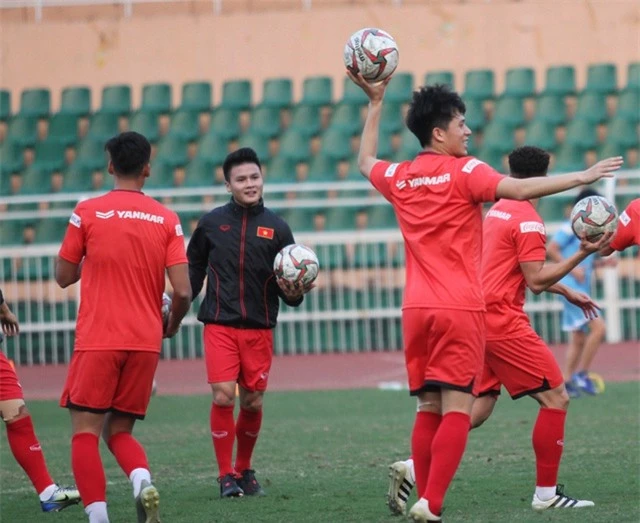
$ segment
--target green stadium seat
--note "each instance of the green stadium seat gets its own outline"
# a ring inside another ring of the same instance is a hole
[[[557,153],[555,160],[555,164],[553,168],[553,172],[571,172],[584,170],[586,168],[586,164],[584,156],[584,148],[568,143],[561,146]]]
[[[415,136],[406,126],[401,133],[401,144],[393,159],[398,162],[409,160],[413,160],[417,154],[421,152],[423,149],[418,140]]]
[[[466,125],[474,132],[480,131],[487,123],[487,119],[482,100],[473,99],[465,101],[466,111],[465,115],[466,121]]]
[[[597,130],[595,125],[587,120],[579,119],[574,119],[568,125],[564,143],[575,146],[583,149],[583,151],[589,149],[595,149],[598,144]]]
[[[551,66],[546,71],[546,82],[543,94],[545,95],[568,96],[575,95],[576,91],[576,87],[575,70],[573,66]]]
[[[254,109],[251,113],[251,118],[248,132],[255,135],[268,139],[277,137],[280,133],[281,129],[280,120],[280,109],[274,106],[267,106],[263,105]]]
[[[279,151],[282,156],[296,162],[307,162],[311,155],[310,144],[308,138],[295,130],[289,130],[280,137],[280,149]]]
[[[590,92],[599,93],[604,95],[617,93],[617,74],[616,67],[613,63],[591,64],[587,70],[587,80],[585,88],[585,92]]]
[[[12,113],[11,102],[11,94],[8,90],[0,89],[0,121],[4,122],[11,118]]]
[[[166,163],[172,166],[173,168],[186,166],[189,162],[188,151],[188,144],[187,140],[179,136],[171,135],[167,135],[158,142],[156,160]]]
[[[55,139],[48,139],[44,141],[37,142],[35,148],[35,158],[32,166],[40,169],[45,172],[49,173],[62,171],[65,166],[65,144]]]
[[[60,244],[66,232],[69,221],[68,217],[63,218],[48,218],[39,220],[36,228],[35,243],[41,244],[48,243],[53,243]]]
[[[386,204],[380,205],[371,206],[368,211],[368,225],[370,229],[394,229],[398,227],[396,216],[392,206]]]
[[[640,90],[640,62],[633,62],[628,65],[627,70],[627,81],[626,90]]]
[[[216,163],[210,161],[205,158],[196,156],[189,163],[186,168],[184,183],[184,187],[210,187],[216,184],[215,177],[215,171]]]
[[[296,180],[296,163],[297,162],[280,154],[270,160],[266,170],[266,178],[269,183],[294,183]]]
[[[504,150],[506,148],[495,148],[488,146],[485,144],[479,149],[477,157],[488,164],[499,172],[504,172],[505,168],[503,162],[505,153]],[[508,152],[510,152],[512,148],[510,148]]]
[[[502,96],[507,97],[519,97],[523,98],[532,97],[536,95],[535,72],[532,68],[513,68],[508,70],[507,69],[505,90],[503,91]]]
[[[597,150],[597,156],[598,160],[602,160],[610,157],[619,156],[625,156],[625,148],[621,144],[614,141],[605,141]]]
[[[465,87],[463,97],[465,99],[478,99],[482,100],[491,99],[494,97],[495,88],[494,86],[495,82],[494,73],[492,70],[484,69],[482,70],[470,70],[465,73]]]
[[[606,142],[609,143],[616,143],[620,145],[625,149],[640,147],[640,143],[637,126],[632,122],[628,120],[619,118],[615,118],[608,123]]]
[[[284,215],[285,220],[292,230],[297,231],[309,231],[313,230],[313,224],[314,210],[309,208],[290,208],[285,210]]]
[[[355,221],[356,209],[352,207],[341,206],[337,207],[333,207],[329,208],[326,214],[326,228],[328,231],[347,230],[351,230],[355,229]]]
[[[425,86],[440,84],[449,85],[453,90],[455,87],[454,74],[450,71],[438,71],[436,72],[430,72],[426,74],[424,80]]]
[[[566,219],[564,214],[565,210],[565,204],[569,202],[562,198],[547,197],[539,199],[538,205],[536,209],[545,222],[549,223],[556,222],[562,222]]]
[[[20,191],[21,194],[42,194],[50,192],[50,170],[40,166],[34,162],[21,173],[22,183]]]
[[[107,165],[107,157],[104,148],[104,142],[99,141],[89,136],[80,142],[76,149],[76,157],[73,166],[76,169],[88,169],[92,171],[105,169]]]
[[[350,135],[341,129],[331,128],[325,132],[321,138],[320,152],[331,158],[338,160],[349,160],[353,153],[351,146]]]
[[[268,140],[266,140],[261,136],[249,133],[246,133],[239,138],[238,147],[248,147],[254,150],[261,161],[267,163],[271,156]]]
[[[34,116],[38,118],[46,118],[49,116],[50,112],[51,97],[49,89],[27,89],[22,91],[21,95],[20,110],[20,114],[26,116]]]
[[[223,88],[222,99],[220,107],[228,109],[243,110],[247,110],[251,108],[252,96],[252,88],[250,80],[235,80],[233,81],[227,81],[223,83]]]
[[[535,112],[534,119],[544,121],[553,125],[564,125],[567,121],[566,105],[562,95],[545,95],[538,98]]]
[[[88,132],[88,136],[98,141],[106,142],[113,137],[119,134],[119,116],[115,113],[110,113],[98,112],[92,116]]]
[[[382,111],[380,125],[380,130],[384,132],[393,134],[401,132],[405,124],[402,111],[402,105],[399,103],[385,103],[382,107]]]
[[[321,76],[309,77],[303,81],[303,95],[300,104],[305,105],[320,106],[331,105],[333,100],[333,81],[331,77]]]
[[[483,148],[487,148],[501,152],[503,154],[508,154],[515,148],[515,140],[513,130],[511,126],[498,121],[492,121],[483,129]]]
[[[151,175],[146,179],[144,189],[155,189],[170,188],[174,186],[174,177],[175,167],[167,162],[162,158],[156,158],[156,160],[151,163]]]
[[[6,139],[17,143],[23,147],[33,147],[38,139],[38,124],[37,117],[33,116],[27,116],[18,114],[9,121]]]
[[[238,138],[241,133],[241,129],[239,119],[239,112],[237,109],[225,108],[218,108],[213,112],[208,132],[225,138],[229,140]]]
[[[353,135],[360,133],[362,129],[362,125],[360,117],[360,107],[357,105],[343,103],[335,106],[333,112],[329,126],[329,129],[336,129],[342,131],[346,134]]]
[[[309,137],[316,136],[321,133],[321,123],[320,110],[319,106],[313,105],[306,105],[298,104],[293,110],[291,121],[289,125],[289,129],[293,129],[302,134]]]
[[[93,181],[92,179],[94,170],[89,167],[74,162],[66,171],[64,174],[64,178],[62,191],[67,192],[76,192],[93,191]]]
[[[341,102],[343,104],[363,105],[367,104],[369,100],[367,96],[362,90],[362,89],[352,82],[349,78],[345,76],[343,83],[343,96]]]
[[[182,95],[180,109],[184,110],[202,112],[207,112],[211,110],[212,104],[212,87],[210,83],[202,81],[204,82],[191,82],[185,83],[182,87]]]
[[[129,123],[129,130],[136,132],[146,137],[150,143],[155,144],[160,138],[160,129],[158,120],[158,116],[156,113],[147,111],[137,111],[130,116]]]
[[[66,113],[60,112],[53,115],[49,121],[48,132],[48,138],[57,140],[67,146],[75,145],[78,140],[78,115],[73,113],[68,112]]]
[[[229,153],[228,147],[229,141],[223,137],[210,132],[201,139],[197,149],[196,156],[200,158],[216,165],[221,165],[226,157]]]
[[[538,147],[547,151],[552,152],[556,150],[558,144],[557,143],[555,132],[555,127],[550,123],[540,120],[533,120],[527,127],[524,141],[525,145]]]
[[[616,118],[623,118],[635,123],[640,123],[640,88],[636,89],[630,89],[621,93],[618,98],[616,112],[615,114]]]
[[[276,79],[268,79],[263,82],[263,93],[261,105],[272,108],[283,109],[292,106],[293,96],[292,80],[288,78],[278,78]]]
[[[392,134],[381,130],[379,137],[378,144],[377,157],[382,159],[386,159],[388,160],[392,158],[394,152],[392,146]],[[357,161],[357,155],[354,154],[354,157]]]
[[[128,85],[114,85],[110,86],[107,86],[102,89],[102,98],[100,112],[105,113],[114,113],[120,115],[128,115],[131,111],[132,106],[131,97],[131,87]]]
[[[140,110],[146,111],[150,111],[155,113],[164,114],[170,113],[172,109],[172,88],[170,84],[166,83],[156,83],[152,84],[144,84],[142,90],[142,101]]]
[[[526,122],[523,99],[519,97],[505,97],[499,99],[496,103],[493,121],[503,123],[514,127],[519,127],[524,126]]]
[[[337,180],[337,172],[338,160],[335,159],[324,154],[316,154],[309,163],[308,174],[306,181],[323,182],[333,181]]]
[[[579,98],[574,118],[586,120],[592,124],[596,124],[603,123],[607,120],[608,116],[606,101],[605,97],[603,94],[596,92],[584,92]]]
[[[189,110],[177,110],[171,117],[169,130],[169,134],[182,138],[189,142],[196,141],[200,135],[199,118],[198,112]]]
[[[23,225],[21,221],[5,219],[2,223],[2,227],[0,227],[0,245],[4,246],[19,245],[22,241],[22,235]],[[8,270],[5,273],[5,277],[8,281]],[[8,257],[6,260],[9,261]]]
[[[0,144],[0,176],[9,178],[11,174],[21,171],[24,167],[23,148],[17,143],[13,141],[7,140]]]
[[[395,72],[385,91],[385,101],[387,102],[403,104],[411,101],[414,81],[412,73],[407,72],[401,73]]]
[[[363,179],[359,169],[358,160],[357,156],[353,156],[350,160],[346,176],[341,179],[344,181],[362,181]],[[339,195],[343,195],[346,197],[352,197],[358,194],[354,191],[349,191],[345,190],[344,193],[339,193]],[[380,158],[386,158],[378,153],[377,156]],[[366,196],[366,193],[362,196]]]
[[[70,114],[83,117],[88,116],[91,112],[91,92],[89,88],[85,86],[80,86],[76,87],[68,87],[63,90],[61,96],[61,104],[59,112],[63,114]]]

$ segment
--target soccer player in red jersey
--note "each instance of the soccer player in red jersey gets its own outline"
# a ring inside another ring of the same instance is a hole
[[[178,216],[141,191],[151,171],[149,162],[151,148],[146,138],[136,132],[126,132],[109,140],[105,148],[109,155],[108,172],[115,177],[114,189],[105,195],[80,202],[74,211],[59,253],[55,280],[64,288],[80,280],[81,298],[76,328],[75,345],[60,405],[70,410],[72,426],[71,458],[73,471],[90,523],[109,522],[106,504],[106,479],[99,452],[99,438],[101,434],[120,466],[132,483],[138,519],[142,523],[158,523],[159,494],[152,484],[147,458],[143,446],[131,435],[136,419],[144,419],[151,394],[163,336],[170,337],[176,333],[189,307],[191,294],[183,234]],[[164,333],[161,311],[162,297],[165,286],[165,271],[173,288],[172,310]]]
[[[408,514],[415,521],[439,521],[445,494],[464,454],[470,423],[470,414],[484,359],[485,329],[485,307],[480,278],[480,265],[482,249],[482,202],[504,198],[526,200],[563,191],[610,176],[622,165],[622,158],[607,159],[584,172],[554,176],[517,179],[503,176],[481,161],[467,155],[467,143],[471,132],[465,123],[465,105],[457,94],[441,85],[422,88],[414,93],[407,116],[407,126],[416,136],[424,149],[413,161],[392,163],[376,158],[379,125],[383,98],[388,79],[378,84],[369,84],[360,76],[346,73],[370,98],[369,108],[362,135],[358,161],[360,170],[393,206],[405,242],[407,282],[403,300],[402,323],[410,393],[418,398],[418,410],[412,436],[412,450],[420,499]]]
[[[16,460],[26,473],[39,496],[42,512],[56,512],[80,502],[80,494],[76,488],[58,486],[52,479],[47,468],[43,452],[35,433],[31,417],[26,406],[21,386],[14,368],[4,353],[0,350],[0,415],[5,423],[7,430],[7,437],[10,449]],[[3,335],[13,336],[19,333],[19,324],[17,319],[6,302],[0,289],[0,346]]]
[[[622,251],[634,245],[640,246],[640,198],[631,201],[623,212],[620,214],[618,226],[613,239],[608,247],[602,250],[600,254],[604,256],[610,255],[614,251]]]
[[[193,297],[198,296],[207,277],[206,293],[197,318],[204,323],[204,338],[207,375],[213,397],[210,414],[210,427],[219,472],[220,496],[224,498],[264,494],[251,466],[252,454],[261,429],[263,397],[267,387],[273,352],[272,330],[276,324],[281,297],[290,306],[300,306],[304,294],[313,287],[290,283],[273,275],[273,263],[278,251],[295,241],[288,224],[265,206],[262,198],[264,182],[259,159],[254,150],[242,147],[228,155],[223,165],[226,188],[231,194],[230,202],[207,213],[200,220],[189,243],[187,251]],[[236,422],[234,418],[236,387],[239,391],[240,411]],[[231,463],[233,448],[237,440],[235,465]]]

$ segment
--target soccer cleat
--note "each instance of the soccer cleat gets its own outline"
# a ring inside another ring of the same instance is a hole
[[[564,494],[564,485],[559,484],[556,488],[556,495],[549,500],[543,501],[539,499],[535,493],[534,494],[532,502],[532,508],[539,511],[554,508],[578,508],[591,507],[595,505],[594,502],[587,500],[580,500],[572,498]]]
[[[240,497],[244,495],[244,491],[238,484],[236,478],[233,474],[228,474],[223,477],[217,479],[220,484],[220,498],[235,497]]]
[[[138,523],[160,523],[159,514],[159,501],[160,497],[157,488],[144,479],[141,484],[141,489],[139,494],[136,498],[136,506]]]
[[[590,395],[596,395],[597,393],[596,387],[586,371],[582,371],[573,375],[573,381],[574,385],[578,387],[581,391],[586,393]]]
[[[414,486],[414,482],[411,477],[410,469],[406,462],[402,461],[398,461],[389,466],[389,487],[387,495],[387,504],[391,512],[396,515],[404,515],[406,511],[406,503]]]
[[[427,499],[421,498],[412,507],[409,512],[408,516],[409,520],[415,523],[422,523],[441,522],[442,520],[441,516],[433,514],[429,508],[429,503]]]
[[[251,469],[247,469],[241,472],[241,476],[237,479],[237,483],[244,493],[244,495],[251,496],[265,496],[266,494],[260,485],[255,477],[255,471]]]
[[[568,394],[570,398],[574,399],[580,397],[580,389],[571,381],[567,381],[569,382],[565,382],[565,387]]]
[[[57,486],[56,490],[53,493],[50,498],[45,501],[41,501],[41,508],[43,512],[58,512],[72,505],[78,504],[81,500],[79,491],[74,487],[63,487]]]

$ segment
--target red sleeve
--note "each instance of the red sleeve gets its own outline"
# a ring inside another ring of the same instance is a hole
[[[640,199],[631,202],[627,208],[620,214],[617,229],[614,237],[610,244],[611,248],[617,251],[622,251],[635,243],[637,233],[640,229]]]
[[[530,220],[524,219],[519,221],[513,231],[514,241],[516,246],[518,262],[545,261],[546,257],[546,236],[544,224],[538,219],[534,218]]]
[[[70,263],[79,264],[82,260],[85,254],[85,231],[87,226],[86,222],[88,213],[84,212],[82,205],[78,205],[72,214],[59,252],[59,256]]]
[[[397,169],[402,164],[387,162],[389,161],[380,160],[375,163],[370,175],[370,180],[374,187],[390,202],[392,197],[391,190],[391,184],[396,182],[394,180]]]
[[[167,267],[183,263],[188,263],[185,250],[184,237],[179,218],[175,213],[170,213],[168,222],[170,226],[168,231],[169,239],[166,252],[165,265]]]
[[[490,202],[496,200],[496,191],[498,183],[506,177],[499,173],[482,161],[472,157],[463,159],[461,170],[469,199],[475,203]]]

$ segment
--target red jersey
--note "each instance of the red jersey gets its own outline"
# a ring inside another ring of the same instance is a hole
[[[640,245],[640,197],[630,202],[626,209],[620,214],[618,226],[614,237],[610,245],[615,251],[621,251],[633,245]]]
[[[480,278],[482,243],[482,202],[495,200],[497,185],[504,177],[486,164],[472,157],[456,157],[425,152],[418,155],[415,160],[398,163],[380,161],[375,164],[370,177],[374,186],[393,205],[405,243],[406,261],[406,283],[402,308],[439,308],[478,311],[485,310]]]
[[[531,327],[528,316],[524,311],[526,281],[520,267],[521,262],[540,261],[544,262],[546,258],[546,235],[544,223],[532,204],[526,201],[500,200],[486,213],[483,230],[482,279],[487,311],[486,318],[486,340],[496,340],[512,338],[530,331]]]
[[[81,299],[76,328],[75,350],[131,350],[160,351],[162,340],[161,300],[165,285],[165,267],[187,262],[183,234],[177,215],[152,198],[137,191],[113,190],[105,195],[80,202],[72,215],[59,253],[60,257],[77,265],[83,260],[81,279]]]

